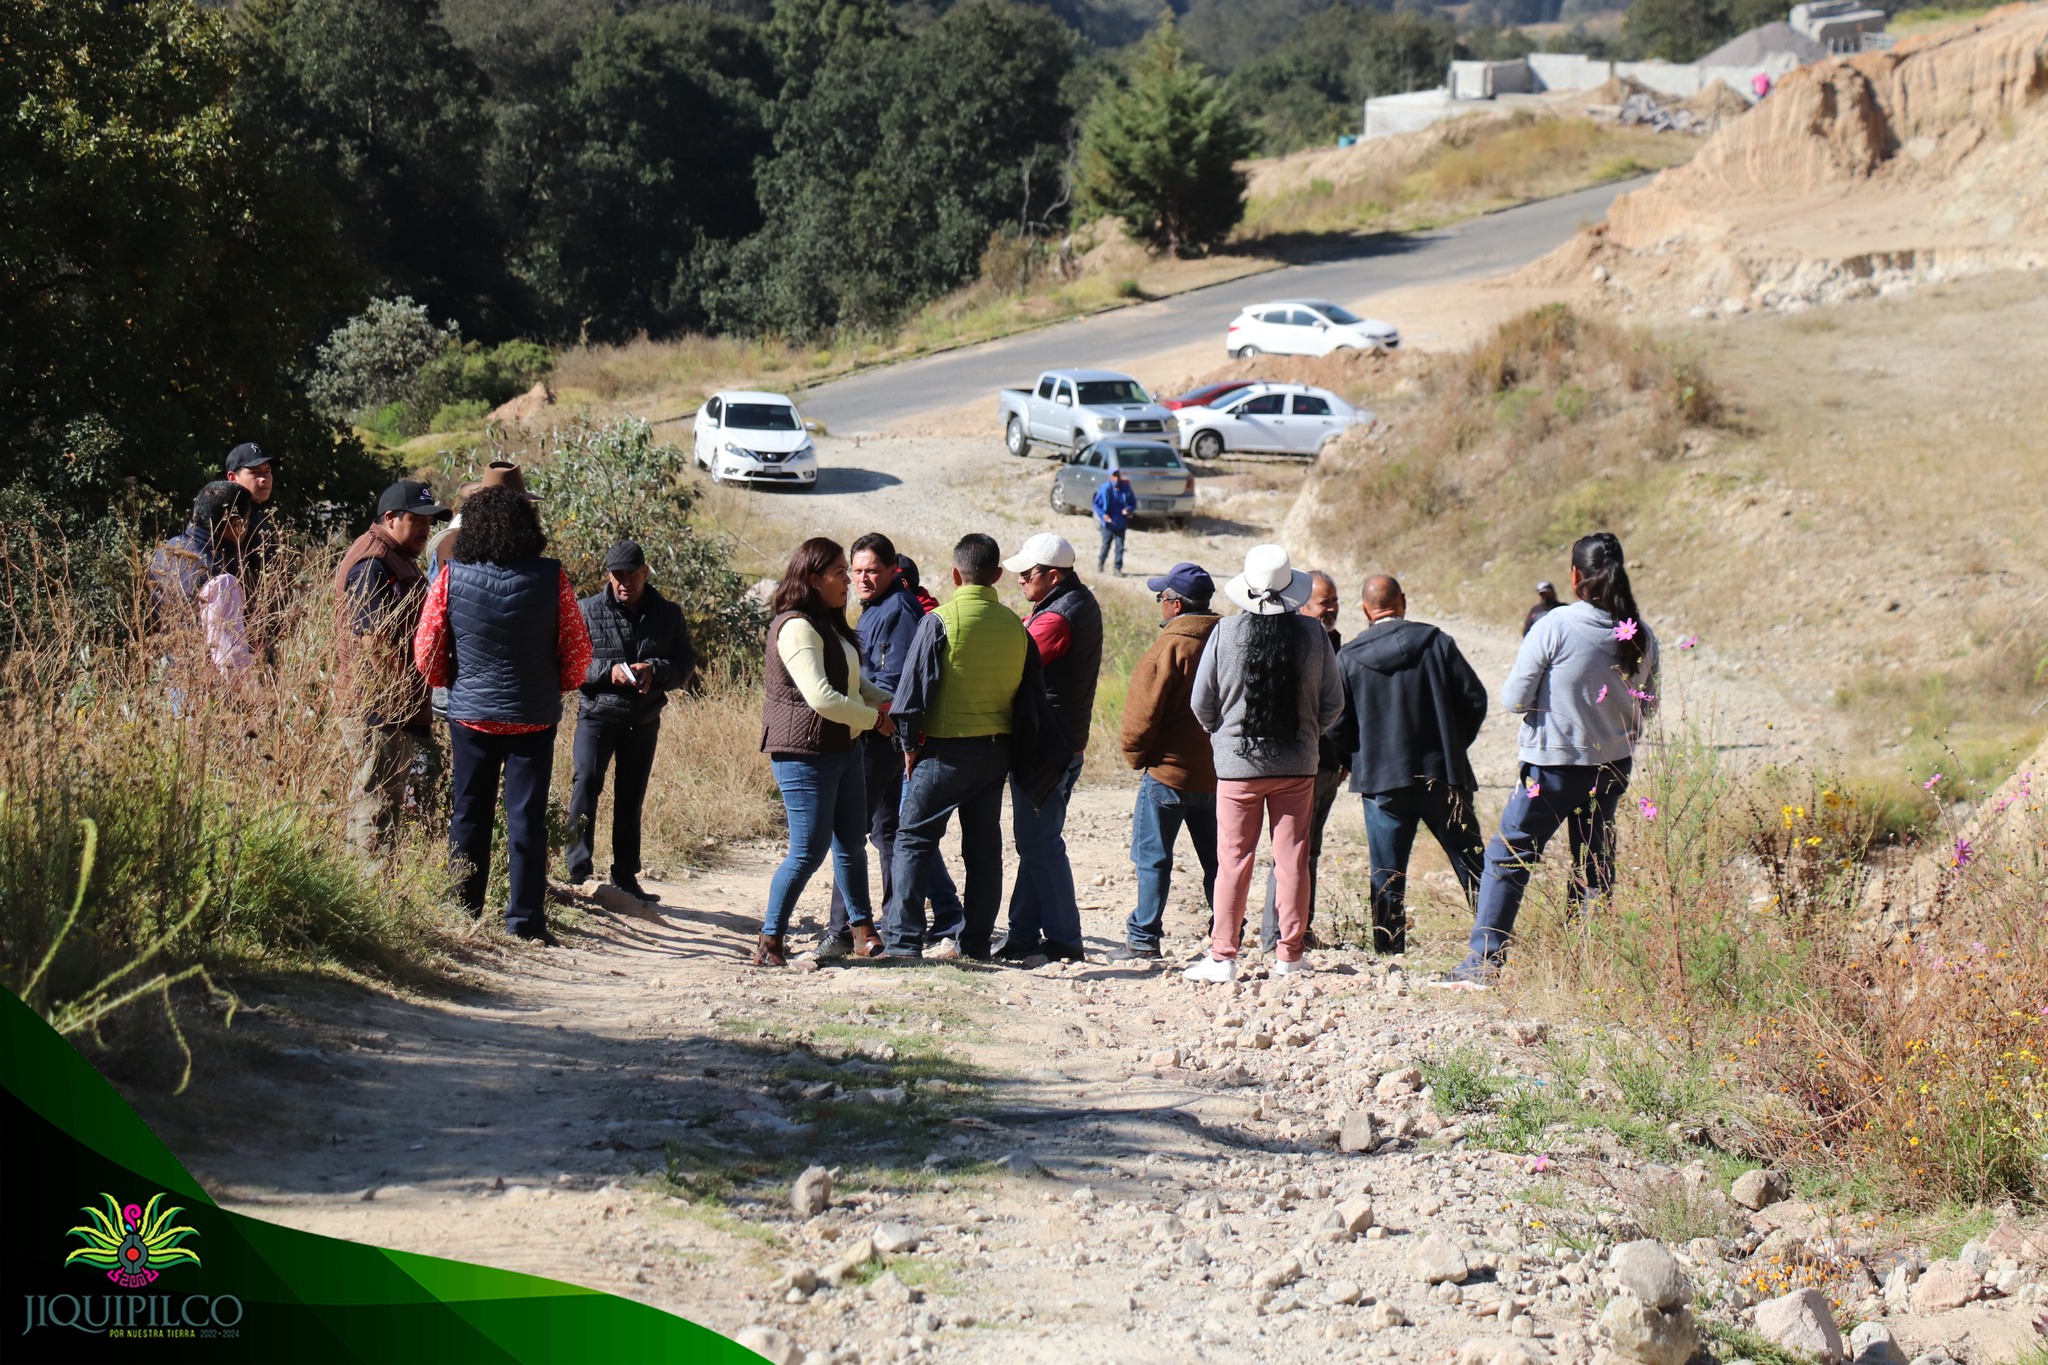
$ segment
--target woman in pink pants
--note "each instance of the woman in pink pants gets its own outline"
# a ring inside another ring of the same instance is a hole
[[[1310,593],[1310,575],[1294,569],[1286,551],[1277,545],[1259,545],[1247,554],[1244,572],[1226,583],[1224,592],[1243,612],[1223,620],[1209,636],[1190,698],[1195,716],[1210,735],[1217,772],[1217,869],[1210,953],[1183,973],[1190,981],[1234,981],[1239,939],[1261,824],[1271,820],[1279,934],[1274,975],[1300,973],[1309,902],[1309,854],[1319,736],[1342,717],[1343,693],[1334,651],[1322,625],[1298,614]]]

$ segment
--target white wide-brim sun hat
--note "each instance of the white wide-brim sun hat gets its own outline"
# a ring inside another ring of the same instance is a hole
[[[1225,582],[1225,595],[1245,612],[1256,614],[1280,614],[1299,610],[1309,598],[1312,586],[1309,574],[1293,568],[1287,551],[1279,545],[1263,544],[1252,548],[1246,555],[1244,572]]]

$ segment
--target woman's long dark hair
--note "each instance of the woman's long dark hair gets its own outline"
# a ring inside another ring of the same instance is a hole
[[[522,492],[503,486],[481,488],[464,499],[460,509],[461,521],[454,534],[450,557],[458,562],[512,565],[541,556],[548,544],[535,508]]]
[[[1621,543],[1612,533],[1600,532],[1581,537],[1572,547],[1571,562],[1581,575],[1576,591],[1578,597],[1608,613],[1616,622],[1633,621],[1640,627],[1641,619],[1626,568]],[[1630,639],[1616,641],[1625,675],[1635,677],[1644,656],[1643,640],[1639,629]]]
[[[826,607],[817,591],[814,579],[828,572],[834,564],[846,558],[845,550],[839,543],[827,537],[812,537],[801,543],[793,553],[771,602],[771,610],[774,616],[793,611],[804,615],[825,634],[835,633],[848,641],[857,641],[857,635],[846,619],[843,607],[836,610]]]
[[[1245,702],[1236,752],[1239,757],[1249,759],[1295,743],[1301,738],[1300,695],[1301,654],[1306,633],[1300,630],[1296,613],[1266,614],[1247,613],[1243,618],[1240,644]]]

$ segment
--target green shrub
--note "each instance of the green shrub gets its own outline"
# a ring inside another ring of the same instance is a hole
[[[483,400],[462,400],[441,405],[434,415],[429,427],[430,433],[441,433],[473,429],[481,424],[490,406]]]

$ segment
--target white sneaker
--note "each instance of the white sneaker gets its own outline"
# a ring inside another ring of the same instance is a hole
[[[1183,978],[1191,981],[1227,984],[1235,981],[1237,976],[1237,963],[1233,960],[1222,960],[1205,955],[1202,959],[1184,970]]]
[[[1276,958],[1270,967],[1270,975],[1276,977],[1308,974],[1310,969],[1305,959],[1290,961],[1280,960]]]
[[[924,955],[928,959],[959,959],[961,954],[957,939],[949,937],[940,939],[931,947],[926,949]]]

